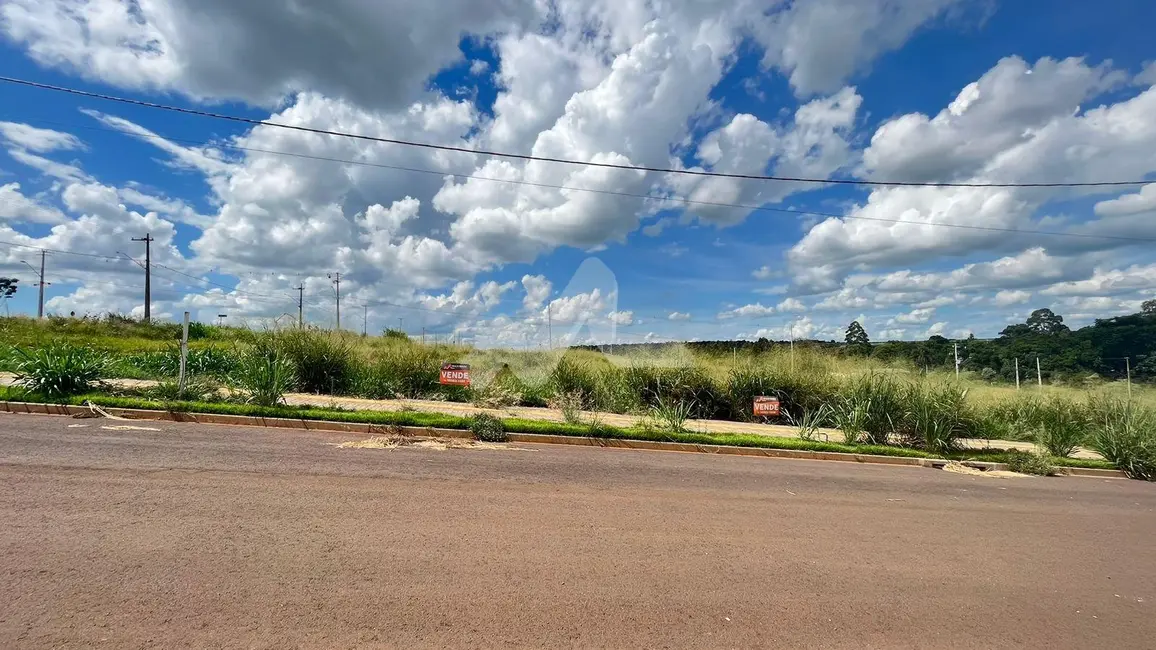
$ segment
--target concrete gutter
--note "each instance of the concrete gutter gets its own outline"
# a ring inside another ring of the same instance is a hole
[[[701,444],[509,432],[508,441],[519,443],[550,444],[655,451],[716,454],[755,457],[844,462],[942,469],[949,461],[942,459],[912,458],[862,454]],[[105,413],[127,419],[167,421],[206,424],[294,429],[375,435],[390,434],[437,438],[473,439],[472,433],[466,430],[298,419],[180,412],[109,407],[99,407]],[[94,411],[85,406],[78,406],[4,401],[0,403],[0,412],[27,414],[71,416],[92,416]],[[1061,467],[1059,471],[1062,475],[1103,478],[1127,478],[1120,470],[1111,470]],[[980,461],[962,461],[964,465],[985,471],[1007,470],[1006,464]]]

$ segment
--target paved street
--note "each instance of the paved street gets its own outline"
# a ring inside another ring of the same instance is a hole
[[[1053,648],[1060,647],[1151,648],[1156,635],[1156,485],[1124,480],[973,477],[926,469],[537,445],[497,449],[342,449],[334,444],[359,439],[351,434],[0,414],[0,647],[605,647]]]

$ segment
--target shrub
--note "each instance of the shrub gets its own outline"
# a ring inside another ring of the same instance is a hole
[[[825,425],[832,416],[832,408],[826,403],[815,409],[802,411],[801,415],[788,414],[788,420],[797,430],[798,437],[803,440],[816,441],[821,434],[819,429]]]
[[[1083,441],[1088,427],[1088,422],[1083,408],[1077,403],[1059,398],[1053,398],[1040,410],[1036,430],[1036,442],[1054,456],[1062,458],[1070,456]]]
[[[386,328],[383,333],[383,338],[387,339],[398,340],[406,342],[410,341],[409,335],[403,331],[398,329]]]
[[[1156,482],[1156,412],[1116,400],[1106,400],[1100,407],[1100,412],[1093,423],[1093,433],[1090,443],[1092,448],[1131,478]]]
[[[865,424],[868,418],[871,406],[870,398],[864,401],[845,397],[834,404],[832,411],[832,419],[843,435],[844,443],[850,445],[857,444],[865,432]]]
[[[968,416],[966,401],[967,391],[949,384],[943,385],[908,384],[904,392],[906,407],[902,423],[897,432],[903,444],[920,448],[933,453],[950,453],[956,449],[958,439],[967,428]]]
[[[190,375],[207,375],[217,377],[227,377],[236,365],[238,354],[219,347],[207,347],[205,348],[190,348],[186,357],[186,373]],[[140,353],[128,356],[126,361],[134,367],[150,376],[157,377],[175,377],[179,375],[180,359],[180,344],[172,344],[163,349]]]
[[[141,396],[147,399],[152,399],[162,401],[179,401],[218,402],[222,401],[218,385],[213,382],[202,377],[192,376],[186,378],[186,383],[183,393],[180,389],[177,381],[163,381],[154,386],[141,391]]]
[[[1006,463],[1010,471],[1025,474],[1044,476],[1054,475],[1056,471],[1047,455],[1022,450],[1012,449],[1006,453]]]
[[[581,394],[575,392],[573,393],[564,393],[555,397],[552,406],[561,412],[564,422],[571,424],[580,424],[583,405]]]
[[[591,364],[575,359],[568,354],[561,358],[549,376],[548,384],[553,395],[578,394],[581,398],[583,404],[594,405],[596,394],[598,390],[598,376]]]
[[[284,353],[276,341],[269,337],[243,354],[232,376],[232,383],[249,395],[247,401],[262,406],[272,406],[282,402],[285,393],[291,390],[297,382],[294,364]]]
[[[339,334],[312,330],[285,330],[263,336],[274,338],[284,357],[293,364],[297,391],[338,395],[349,394],[360,364],[352,345]]]
[[[501,420],[487,413],[476,413],[470,419],[470,429],[476,439],[480,441],[497,443],[502,442],[506,442],[508,438]]]
[[[391,341],[376,351],[376,356],[369,364],[360,366],[355,376],[355,392],[360,396],[373,399],[384,398],[449,398],[455,401],[465,401],[470,392],[460,387],[442,387],[439,383],[440,362],[447,360],[441,357],[442,353],[437,347],[397,341]]]
[[[903,386],[893,378],[880,374],[869,374],[854,379],[844,388],[842,398],[844,411],[850,409],[859,412],[861,420],[857,423],[864,435],[868,444],[883,445],[889,444],[892,435],[897,429],[898,423],[904,419],[905,410]],[[840,423],[836,415],[836,424]]]
[[[103,376],[109,364],[109,356],[86,346],[80,346],[59,342],[55,342],[44,347],[27,350],[14,347],[14,361],[11,365],[16,375],[16,382],[31,391],[54,397],[78,394],[90,390]]]
[[[754,363],[732,369],[727,383],[726,394],[730,419],[742,421],[753,421],[753,399],[760,395],[778,397],[783,413],[799,413],[815,410],[834,401],[838,393],[836,385],[821,368],[812,368],[807,364],[808,370],[791,370],[789,366],[778,361],[770,365],[760,367]]]
[[[684,423],[691,417],[694,410],[694,403],[680,401],[667,397],[659,397],[657,401],[651,408],[651,415],[668,430],[675,433],[682,433],[687,431]]]
[[[524,386],[507,364],[503,364],[495,376],[484,388],[472,391],[471,400],[474,405],[484,408],[498,409],[510,407],[521,403],[524,390]]]

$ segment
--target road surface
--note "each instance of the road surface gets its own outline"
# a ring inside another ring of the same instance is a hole
[[[538,445],[499,450],[341,449],[349,434],[0,414],[0,647],[506,647],[1151,648],[1156,635],[1156,485],[1124,480],[971,477],[927,469]]]

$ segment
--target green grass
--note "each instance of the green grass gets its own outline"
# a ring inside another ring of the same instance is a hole
[[[607,439],[613,439],[807,451],[913,458],[941,458],[1006,462],[1007,452],[1002,450],[966,450],[940,456],[909,448],[863,444],[856,445],[749,434],[679,432],[642,428],[623,428],[604,425],[571,424],[516,418],[501,419],[505,432]],[[99,394],[81,395],[63,399],[51,399],[12,387],[0,387],[0,401],[15,401],[77,405],[82,405],[86,400],[103,407],[152,410],[182,413],[195,413],[367,424],[471,430],[472,417],[423,412],[350,411],[342,409],[289,406],[260,406],[251,404],[168,401],[163,402],[134,397],[118,397]],[[1070,467],[1112,468],[1110,462],[1070,459],[1057,459],[1057,464]]]

